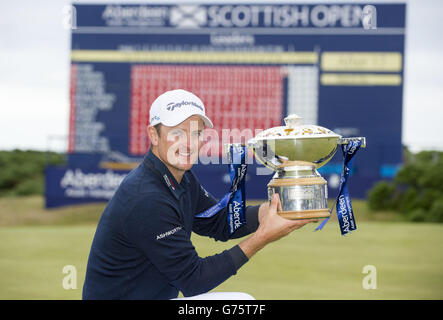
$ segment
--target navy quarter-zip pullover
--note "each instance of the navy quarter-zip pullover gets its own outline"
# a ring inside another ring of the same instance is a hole
[[[242,237],[255,231],[258,226],[258,212],[259,206],[247,207],[246,214],[247,223],[230,236],[229,235],[225,208],[210,218],[196,218],[195,215],[218,203],[200,184],[191,171],[186,171],[179,184],[162,161],[149,151],[141,164],[127,175],[102,213],[91,247],[83,290],[83,299],[167,299],[176,298],[180,290],[185,297],[208,292],[236,273],[248,259],[238,245],[215,255],[204,258],[200,258],[191,242],[191,232],[222,241]]]

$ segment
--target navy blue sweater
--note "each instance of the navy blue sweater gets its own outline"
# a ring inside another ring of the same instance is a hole
[[[258,226],[258,206],[248,207],[246,213],[247,225],[240,227],[230,238],[226,216],[226,209],[222,210],[210,218],[197,218],[193,216],[207,209],[217,202],[200,184],[191,171],[186,171],[179,185],[166,166],[150,150],[141,164],[127,175],[106,207],[99,221],[90,252],[83,291],[83,299],[167,299],[176,298],[180,290],[185,297],[200,294],[213,289],[234,274],[248,259],[238,245],[215,255],[204,258],[199,257],[191,241],[191,232],[223,241],[244,236],[255,231]]]

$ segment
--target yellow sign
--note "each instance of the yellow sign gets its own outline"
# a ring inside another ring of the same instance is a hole
[[[396,72],[400,72],[402,69],[402,54],[399,52],[323,52],[321,58],[321,68],[325,71],[375,71]]]
[[[402,79],[400,75],[396,74],[343,74],[329,73],[325,73],[321,75],[320,81],[322,85],[359,86],[396,86],[402,84]]]
[[[316,64],[318,60],[318,54],[315,52],[206,52],[184,51],[128,51],[106,50],[72,50],[71,55],[72,61],[83,62],[126,62],[181,63],[233,63],[268,64]]]

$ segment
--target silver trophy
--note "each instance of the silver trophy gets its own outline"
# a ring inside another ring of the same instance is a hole
[[[278,192],[283,210],[277,213],[285,218],[293,220],[302,219],[316,219],[327,218],[330,214],[327,202],[328,195],[327,190],[327,181],[318,173],[317,169],[326,164],[335,154],[340,144],[346,144],[353,140],[360,140],[362,143],[361,147],[366,147],[366,139],[362,137],[345,138],[324,127],[313,125],[302,125],[302,117],[292,114],[284,119],[286,125],[267,129],[248,141],[247,146],[252,149],[255,156],[263,164],[276,172],[268,185],[268,196],[270,200],[274,193]]]

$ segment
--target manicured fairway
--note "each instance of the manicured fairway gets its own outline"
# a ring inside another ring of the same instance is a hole
[[[241,291],[249,293],[258,299],[443,299],[443,224],[418,224],[394,222],[371,222],[365,221],[358,224],[358,231],[345,238],[340,236],[336,220],[331,220],[321,232],[313,232],[315,225],[309,225],[280,241],[271,244],[261,251],[239,270],[238,274],[224,283],[213,291]],[[89,249],[95,229],[95,225],[83,225],[39,226],[0,226],[0,299],[80,299]],[[193,241],[201,257],[217,253],[236,244],[238,241],[223,243],[195,236]],[[66,275],[62,272],[65,265],[73,265],[77,271],[77,289],[65,290],[62,285],[63,279]],[[376,269],[377,289],[365,290],[362,286],[362,280],[367,275],[362,273],[364,265],[373,265]]]

